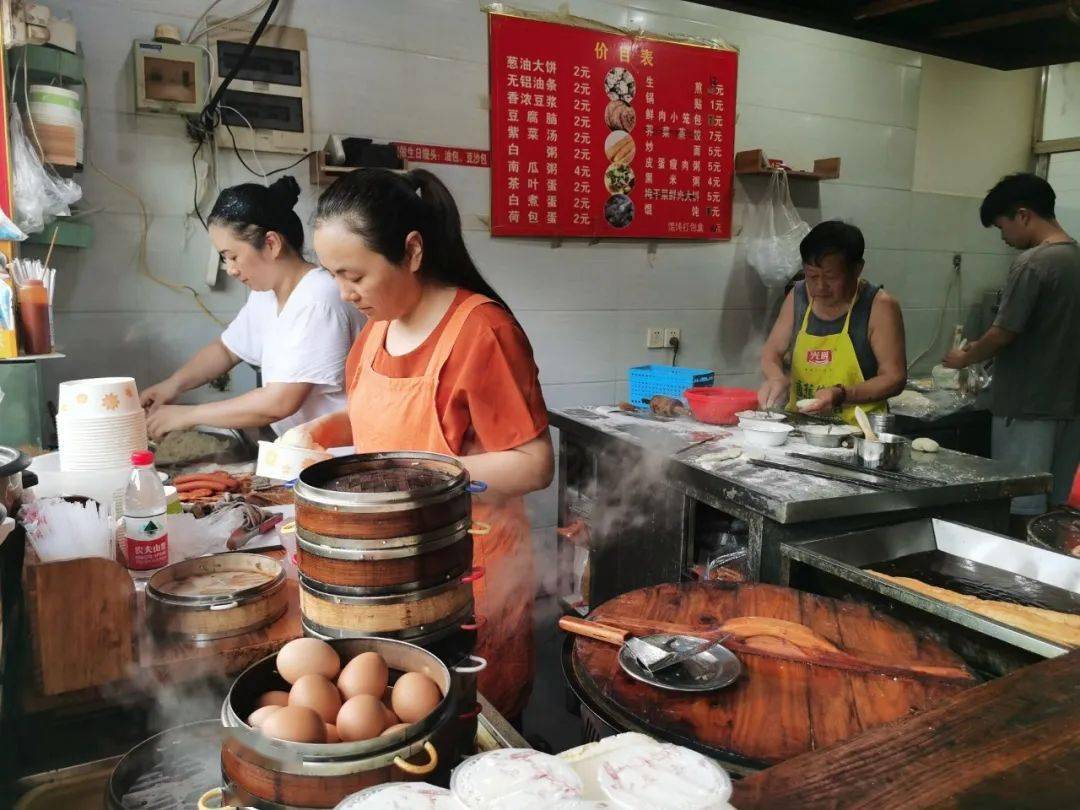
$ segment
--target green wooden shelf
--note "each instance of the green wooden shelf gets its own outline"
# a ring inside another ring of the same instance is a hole
[[[61,49],[40,45],[16,46],[8,51],[6,59],[9,71],[14,75],[22,75],[24,57],[30,83],[53,83],[58,80],[61,85],[81,85],[84,80],[84,62],[82,54],[74,54]]]
[[[56,241],[57,246],[80,248],[87,248],[93,243],[93,231],[91,225],[84,223],[59,220],[47,224],[43,230],[37,233],[29,235],[24,242],[28,244],[49,245],[52,239],[54,229],[59,228]]]

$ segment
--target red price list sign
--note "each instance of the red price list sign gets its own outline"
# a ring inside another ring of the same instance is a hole
[[[627,37],[586,28],[494,14],[490,15],[492,234],[508,236],[550,236],[730,239],[731,225],[737,52],[644,37]]]

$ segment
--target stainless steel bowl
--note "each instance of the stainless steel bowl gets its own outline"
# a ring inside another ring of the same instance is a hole
[[[895,471],[901,468],[910,457],[911,440],[906,437],[889,433],[882,433],[878,435],[879,442],[868,441],[865,437],[854,437],[856,458],[859,465],[868,469],[878,469],[888,471]]]
[[[810,445],[829,448],[836,448],[841,446],[844,441],[855,434],[855,429],[847,425],[821,425],[805,424],[799,428],[806,442]]]
[[[891,433],[895,430],[896,415],[888,412],[875,412],[867,415],[869,423],[876,433],[880,434],[885,433]]]

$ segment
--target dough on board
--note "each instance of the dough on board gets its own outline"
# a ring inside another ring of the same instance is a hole
[[[742,454],[742,449],[738,447],[729,447],[717,452],[706,454],[699,457],[694,460],[696,463],[713,464],[737,458]]]
[[[938,442],[932,439],[924,437],[913,439],[912,444],[912,449],[916,451],[930,453],[935,453],[941,448]]]

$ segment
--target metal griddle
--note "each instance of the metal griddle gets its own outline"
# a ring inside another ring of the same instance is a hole
[[[868,574],[866,568],[892,575],[910,576],[966,594],[1080,614],[1080,559],[965,525],[937,519],[925,519],[797,544],[781,544],[781,555],[929,613],[1038,655],[1050,658],[1069,652],[1071,648]]]

